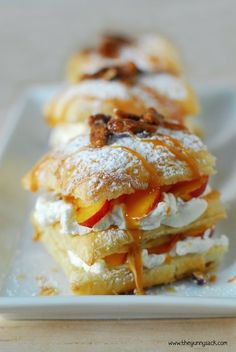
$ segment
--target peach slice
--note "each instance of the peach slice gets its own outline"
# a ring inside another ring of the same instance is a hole
[[[175,246],[177,241],[181,238],[182,234],[175,234],[177,235],[173,235],[171,239],[167,242],[155,247],[148,249],[148,253],[151,254],[161,254],[170,252]]]
[[[117,253],[104,257],[104,259],[105,261],[108,266],[115,266],[124,264],[127,259],[128,253]]]
[[[199,197],[205,190],[208,183],[208,178],[207,176],[203,176],[199,178],[191,181],[188,181],[180,182],[172,186],[171,188],[167,191],[173,193],[176,197],[180,197],[184,200],[189,200],[194,197]]]
[[[126,196],[125,203],[124,201],[125,205],[126,215],[127,219],[139,219],[145,216],[154,209],[160,199],[161,191],[160,193],[160,188],[148,188],[150,189],[142,190],[138,190],[134,193]]]
[[[103,200],[88,206],[79,208],[76,213],[76,217],[77,221],[80,225],[92,228],[99,220],[105,216],[110,209],[110,205],[111,205],[110,201],[106,200]]]
[[[198,197],[203,194],[206,189],[208,182],[208,177],[202,177],[202,184],[196,189],[192,192],[189,194],[193,197]]]
[[[202,237],[204,233],[206,230],[206,228],[199,228],[199,229],[192,231],[190,230],[189,232],[181,233],[171,236],[171,239],[167,240],[167,242],[165,242],[159,245],[148,249],[148,253],[151,254],[161,254],[170,252],[175,246],[178,241],[184,239],[184,238],[189,236],[193,237]]]

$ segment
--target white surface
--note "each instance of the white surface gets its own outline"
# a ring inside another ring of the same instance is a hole
[[[213,178],[213,183],[221,189],[228,212],[228,219],[218,226],[218,232],[227,234],[230,239],[230,249],[218,274],[218,279],[216,283],[200,287],[187,280],[174,285],[176,292],[169,292],[166,287],[149,289],[150,296],[139,297],[133,296],[95,297],[74,297],[70,296],[66,278],[59,268],[39,243],[35,243],[31,241],[33,230],[29,220],[29,213],[34,201],[31,196],[22,190],[20,184],[20,178],[28,170],[47,148],[47,141],[49,132],[42,119],[41,112],[43,103],[54,93],[55,88],[41,87],[28,92],[12,114],[11,121],[0,151],[1,162],[0,167],[0,229],[0,313],[7,317],[28,318],[146,318],[218,316],[236,315],[236,283],[230,283],[226,281],[236,275],[235,232],[236,191],[235,182],[236,165],[235,161],[236,139],[236,92],[231,89],[217,89],[200,92],[202,111],[207,143],[212,151],[218,158],[218,167],[219,173]],[[48,285],[58,289],[60,296],[48,297],[38,296],[41,286]]]

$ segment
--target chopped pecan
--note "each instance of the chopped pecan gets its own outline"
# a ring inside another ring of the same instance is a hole
[[[90,142],[93,147],[101,147],[105,145],[106,145],[107,140],[108,136],[107,123],[108,122],[110,117],[106,115],[100,114],[96,114],[98,115],[93,115],[89,117],[90,135]]]
[[[109,120],[107,127],[110,133],[119,133],[130,132],[136,134],[143,131],[151,132],[155,132],[156,131],[156,127],[154,124],[146,122],[143,118],[143,115],[140,116],[120,111],[121,110],[116,110],[113,117]]]
[[[108,131],[111,133],[121,133],[128,132],[136,134],[145,130],[145,131],[150,132],[154,132],[156,131],[156,127],[142,121],[137,121],[130,119],[127,118],[121,119],[112,118],[108,123]]]
[[[159,113],[154,109],[153,108],[149,108],[142,116],[144,121],[146,121],[148,123],[153,124],[157,126],[161,124],[163,124],[164,118],[164,116]]]
[[[119,110],[115,110],[113,117],[101,114],[94,115],[89,118],[90,132],[90,142],[93,147],[101,147],[107,144],[108,137],[117,134],[121,134],[126,132],[134,134],[146,133],[148,135],[156,132],[158,126],[165,126],[164,117],[155,111],[154,109],[150,108],[142,115],[137,115],[125,112]]]
[[[107,34],[102,37],[102,40],[99,46],[98,45],[98,50],[101,55],[106,57],[113,58],[117,57],[119,54],[119,50],[121,46],[132,43],[132,40],[123,36]]]
[[[114,114],[113,118],[116,119],[123,119],[125,118],[130,119],[135,121],[139,121],[140,120],[140,116],[135,114],[130,113],[122,111],[118,109],[116,109],[114,110]]]
[[[110,80],[114,80],[119,79],[119,80],[132,78],[132,77],[136,76],[140,72],[134,63],[130,62],[125,63],[127,64],[116,66],[105,67],[92,74],[84,74],[81,79],[102,79],[110,81]]]

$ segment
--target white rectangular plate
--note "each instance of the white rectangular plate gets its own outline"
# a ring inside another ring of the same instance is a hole
[[[9,125],[0,144],[1,148],[0,153],[0,314],[9,318],[43,318],[47,319],[62,318],[67,318],[71,319],[82,318],[88,319],[93,318],[164,318],[230,316],[236,315],[236,281],[231,283],[227,281],[236,275],[236,238],[234,234],[236,225],[236,113],[236,90],[229,88],[224,88],[199,90],[199,94],[202,110],[200,119],[206,132],[205,139],[210,149],[218,158],[217,168],[219,172],[213,179],[213,184],[221,189],[223,201],[226,205],[228,213],[228,219],[220,224],[217,231],[228,235],[230,239],[230,250],[217,274],[217,282],[199,287],[189,280],[186,280],[174,285],[154,288],[148,291],[148,295],[141,297],[129,295],[113,296],[71,296],[67,281],[61,270],[40,244],[32,241],[33,230],[29,220],[30,211],[33,206],[34,201],[33,197],[22,190],[20,180],[25,173],[47,149],[49,131],[42,119],[42,108],[45,103],[59,87],[35,87],[27,92],[17,105],[9,118]],[[41,285],[47,284],[58,289],[59,295],[55,296],[43,297],[39,295]]]

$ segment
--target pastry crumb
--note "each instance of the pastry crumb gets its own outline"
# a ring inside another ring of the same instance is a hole
[[[227,280],[227,283],[236,283],[236,275]]]
[[[41,287],[39,294],[41,296],[51,296],[58,295],[59,292],[57,288],[53,287]]]

